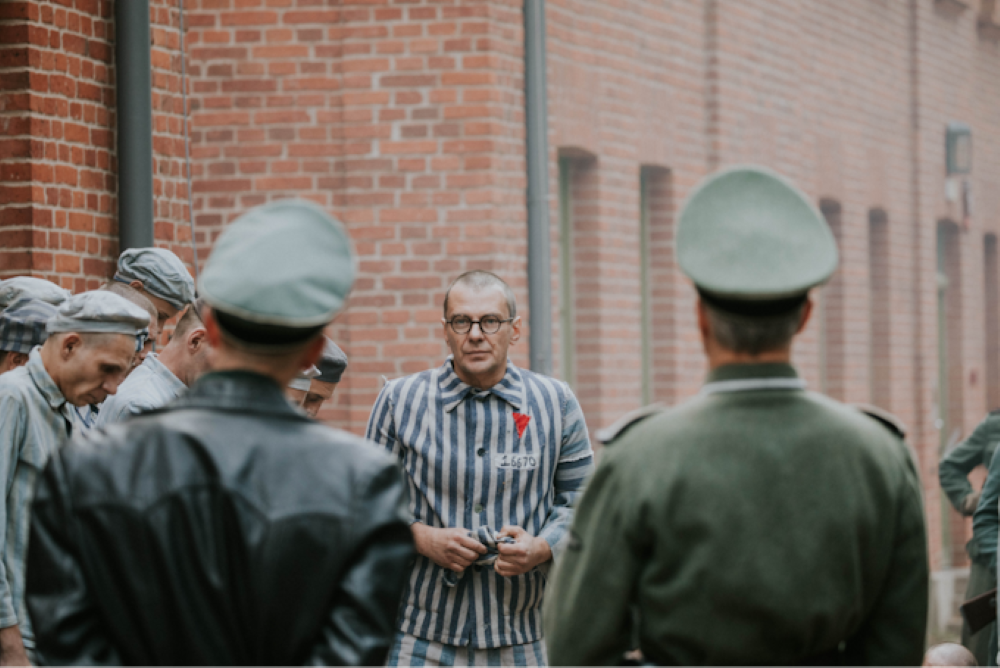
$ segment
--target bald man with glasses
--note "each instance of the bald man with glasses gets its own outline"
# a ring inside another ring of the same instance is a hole
[[[542,640],[541,607],[547,574],[562,552],[576,501],[593,467],[593,454],[580,405],[566,383],[516,367],[508,358],[509,348],[520,340],[522,324],[512,290],[502,279],[486,271],[473,271],[456,278],[445,295],[442,329],[451,354],[441,367],[389,382],[379,395],[370,418],[367,435],[399,459],[409,482],[412,528],[417,554],[403,598],[397,636],[389,657],[389,665],[543,665],[547,662]]]

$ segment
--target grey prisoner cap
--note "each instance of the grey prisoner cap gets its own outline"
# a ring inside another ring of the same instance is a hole
[[[195,287],[193,279],[182,261],[173,253],[167,249],[149,247],[129,249],[121,254],[118,261],[118,270],[114,277],[117,281],[128,284],[138,279],[148,293],[167,302],[180,311],[195,300]]]
[[[348,365],[348,360],[346,355],[340,347],[329,338],[325,336],[325,345],[320,360],[315,364],[320,373],[315,379],[321,382],[332,383],[337,383],[341,380],[342,376]]]
[[[138,337],[142,331],[149,326],[150,318],[146,310],[118,295],[107,291],[91,291],[72,296],[59,307],[57,313],[47,324],[47,330],[50,334],[60,332],[97,333],[118,333]]]
[[[7,308],[15,302],[24,299],[33,299],[57,306],[72,295],[69,291],[47,280],[26,276],[17,276],[0,282],[0,310]]]

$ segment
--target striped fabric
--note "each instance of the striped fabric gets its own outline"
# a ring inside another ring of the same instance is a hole
[[[556,560],[569,530],[574,506],[593,467],[593,454],[580,405],[567,384],[508,364],[503,380],[488,390],[476,390],[458,379],[450,358],[439,368],[389,382],[379,395],[369,421],[367,436],[398,457],[409,479],[412,518],[433,527],[461,527],[477,534],[482,526],[498,531],[505,525],[517,525],[549,542]],[[500,577],[490,565],[470,567],[455,581],[445,575],[447,570],[418,555],[404,594],[398,630],[421,639],[479,649],[534,643],[542,638],[541,605],[548,564],[513,578]]]
[[[5,503],[0,504],[0,526],[4,527],[2,571],[0,575],[0,628],[18,624],[26,647],[34,648],[34,640],[24,598],[24,569],[29,533],[29,512],[37,478],[53,452],[67,440],[73,428],[78,427],[76,414],[45,369],[39,350],[30,352],[27,365],[0,376],[0,478],[6,485]]]
[[[510,666],[514,667],[547,666],[547,658],[543,641],[492,649],[477,649],[470,646],[460,647],[419,639],[413,636],[399,633],[390,652],[388,665],[393,666]]]
[[[46,327],[49,320],[57,314],[57,307],[43,301],[35,299],[20,299],[12,304],[0,313],[0,351],[23,353],[29,353],[33,347],[43,344],[48,337]]]

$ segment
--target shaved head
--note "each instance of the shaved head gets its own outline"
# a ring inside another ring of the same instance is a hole
[[[478,292],[484,289],[496,287],[502,291],[508,308],[508,317],[512,318],[516,317],[516,301],[513,291],[505,281],[493,273],[481,270],[473,270],[465,273],[456,278],[449,286],[445,296],[443,305],[444,317],[448,319],[449,299],[452,289],[458,286],[463,286]]]
[[[979,668],[976,658],[968,649],[952,642],[932,646],[924,656],[924,662],[922,668]]]

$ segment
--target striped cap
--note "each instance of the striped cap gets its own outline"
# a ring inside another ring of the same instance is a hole
[[[41,345],[48,337],[46,326],[49,320],[57,314],[57,307],[38,299],[22,298],[12,304],[0,314],[0,351],[23,353],[28,353],[36,346]]]

